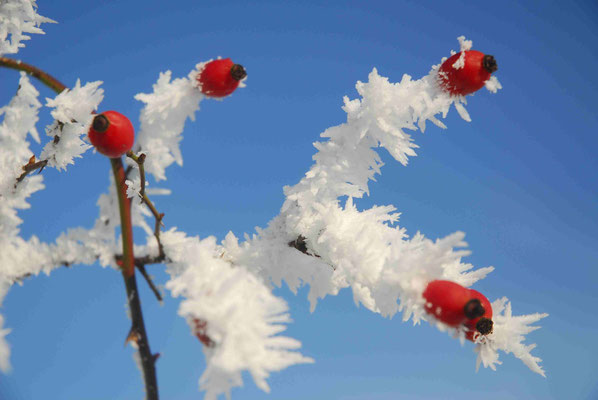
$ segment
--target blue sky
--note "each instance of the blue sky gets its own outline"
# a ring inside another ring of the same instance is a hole
[[[402,214],[399,223],[411,235],[419,231],[434,239],[461,229],[473,253],[465,260],[479,267],[494,265],[497,270],[475,286],[492,300],[507,295],[517,314],[546,312],[551,315],[539,323],[543,328],[527,336],[548,373],[545,380],[510,355],[501,355],[503,363],[496,372],[484,369],[475,374],[475,356],[469,343],[464,346],[426,324],[415,327],[396,318],[389,320],[355,307],[349,291],[324,299],[310,315],[305,290],[295,297],[285,287],[275,292],[289,301],[294,322],[286,332],[303,342],[303,353],[316,359],[316,364],[292,367],[271,377],[271,399],[493,399],[590,399],[598,397],[597,338],[598,277],[597,134],[598,5],[594,2],[520,2],[308,1],[210,2],[118,1],[90,2],[39,0],[39,13],[60,23],[44,26],[46,36],[33,36],[18,58],[49,71],[69,87],[77,81],[104,81],[103,110],[115,109],[129,116],[136,127],[141,104],[132,98],[137,93],[150,91],[160,71],[171,69],[174,76],[185,76],[197,62],[218,56],[231,57],[248,69],[247,87],[223,101],[203,101],[196,122],[186,126],[183,143],[184,169],[174,165],[166,172],[172,196],[157,198],[157,207],[166,214],[165,224],[196,235],[222,238],[230,229],[238,236],[264,225],[277,214],[283,201],[282,186],[295,184],[309,168],[320,132],[345,120],[341,97],[356,98],[355,81],[365,80],[373,67],[396,82],[406,73],[418,79],[458,45],[455,37],[463,35],[474,41],[474,48],[497,57],[502,90],[494,96],[484,90],[469,99],[468,111],[474,121],[465,123],[453,109],[446,119],[447,131],[430,126],[425,134],[414,133],[419,153],[405,168],[383,153],[386,166],[359,207],[393,203]],[[133,399],[142,397],[141,376],[132,360],[132,349],[122,347],[128,328],[122,279],[114,270],[81,266],[26,280],[23,286],[11,289],[2,310],[11,333],[13,373],[0,377],[0,397],[8,399]],[[44,170],[47,189],[31,198],[32,209],[21,211],[23,236],[35,235],[48,242],[70,226],[91,226],[97,214],[96,199],[108,187],[109,163],[102,155],[89,153],[65,172]],[[168,298],[160,307],[146,289],[142,298],[152,349],[163,353],[157,365],[161,396],[165,399],[201,398],[196,385],[205,363],[200,345],[176,313],[178,301]],[[16,89],[18,74],[4,69],[0,73],[0,104],[6,104]],[[245,387],[234,391],[232,399],[266,399],[246,375]],[[160,283],[166,278],[159,266],[150,267]],[[37,84],[42,96],[54,96],[49,90]],[[46,112],[37,128],[51,122]]]

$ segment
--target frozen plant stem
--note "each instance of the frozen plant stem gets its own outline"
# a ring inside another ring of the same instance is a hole
[[[0,57],[0,65],[5,67],[18,70],[23,71],[39,80],[53,90],[58,94],[59,94],[66,89],[66,86],[56,79],[42,70],[38,68],[20,61],[4,57]]]
[[[126,195],[125,172],[121,158],[110,158],[114,177],[118,199],[121,222],[122,241],[123,245],[122,272],[126,287],[128,304],[130,309],[132,324],[131,331],[129,335],[137,343],[145,385],[147,400],[158,400],[158,391],[155,367],[155,363],[156,357],[153,356],[150,349],[144,323],[140,300],[135,275],[135,267],[133,249],[133,240],[131,216],[131,201]]]
[[[39,80],[58,94],[67,89],[66,86],[46,72],[36,67],[20,61],[4,57],[0,57],[0,66],[4,66],[4,67],[23,71]],[[22,167],[24,172],[16,180],[15,187],[30,173],[38,169],[40,173],[47,164],[48,160],[41,160],[35,163],[33,158],[28,164]],[[53,139],[55,144],[60,140],[57,136]]]
[[[146,180],[145,179],[144,163],[146,155],[142,153],[137,157],[132,151],[128,151],[126,155],[137,163],[140,175],[140,184],[141,186],[139,194],[142,202],[146,204],[152,213],[155,219],[155,224],[154,235],[157,241],[159,253],[158,260],[164,260],[165,256],[162,244],[160,240],[160,227],[163,225],[162,220],[164,216],[164,213],[159,213],[147,195],[145,189]]]

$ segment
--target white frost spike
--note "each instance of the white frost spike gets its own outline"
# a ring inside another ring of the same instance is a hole
[[[125,183],[127,188],[126,190],[126,194],[128,198],[137,198],[137,203],[141,201],[140,197],[141,185],[141,181],[139,176],[137,176],[132,180],[126,180]]]
[[[283,299],[275,297],[264,283],[242,265],[232,264],[228,261],[223,248],[217,245],[214,236],[201,240],[196,237],[188,237],[183,233],[170,230],[161,235],[165,251],[172,261],[166,265],[172,278],[166,285],[173,295],[184,297],[179,308],[179,314],[187,319],[192,329],[196,318],[207,322],[207,334],[215,343],[215,347],[206,349],[207,367],[200,379],[201,389],[206,390],[206,399],[216,399],[219,394],[229,394],[233,387],[242,385],[242,371],[249,371],[258,387],[265,391],[270,391],[266,380],[271,372],[280,370],[294,364],[313,362],[311,358],[305,357],[296,351],[301,343],[294,339],[278,335],[290,321],[287,304]],[[226,240],[235,241],[230,232]]]
[[[140,93],[135,96],[136,99],[145,103],[140,115],[140,127],[137,137],[136,152],[143,151],[147,156],[145,163],[145,171],[153,175],[156,180],[166,180],[165,169],[174,162],[182,166],[183,160],[179,143],[182,139],[181,135],[187,118],[194,120],[195,112],[199,110],[199,104],[204,97],[197,87],[196,78],[198,71],[202,69],[205,63],[200,63],[189,74],[188,78],[179,78],[171,81],[171,70],[161,73],[158,80],[153,86],[153,93],[147,94]]]
[[[4,0],[0,2],[0,55],[17,53],[19,49],[26,46],[21,41],[32,39],[26,33],[45,34],[39,27],[42,23],[55,23],[55,21],[37,14],[37,5],[35,0]]]
[[[41,104],[37,98],[39,93],[31,84],[25,73],[21,73],[21,77],[19,83],[20,87],[16,95],[7,106],[0,108],[0,115],[4,116],[0,129],[0,240],[11,240],[19,235],[18,227],[22,221],[18,218],[16,210],[30,208],[26,200],[34,192],[43,189],[42,176],[30,176],[19,184],[15,190],[16,179],[21,175],[22,171],[21,167],[27,163],[32,154],[27,139],[27,134],[31,132],[34,138],[38,135],[34,127],[38,119],[37,115]],[[0,276],[3,269],[9,267],[0,264]]]
[[[457,39],[460,45],[460,51],[463,52],[471,49],[473,45],[473,42],[470,40],[466,40],[465,36],[461,35],[463,36],[459,36]]]
[[[513,353],[515,357],[520,359],[533,371],[545,377],[545,372],[539,365],[541,359],[531,355],[531,351],[537,346],[535,344],[527,345],[523,344],[526,334],[532,332],[540,327],[531,325],[549,315],[545,313],[537,313],[528,315],[514,316],[512,314],[511,304],[506,297],[497,300],[492,303],[493,315],[493,333],[487,336],[485,341],[477,345],[476,350],[478,354],[477,364],[476,368],[479,368],[480,363],[487,367],[494,369],[496,364],[500,364],[497,350],[501,350],[507,353]]]
[[[486,89],[492,93],[496,93],[498,90],[502,89],[502,86],[497,78],[493,75],[485,82],[485,85]]]
[[[5,340],[5,336],[10,333],[10,329],[4,329],[3,326],[4,321],[2,315],[0,315],[0,370],[4,372],[9,372],[11,368],[9,360],[10,356],[10,348],[8,344]]]
[[[462,103],[457,101],[455,103],[455,107],[458,113],[462,119],[468,122],[471,122],[471,118],[469,114]],[[464,98],[463,101],[465,101]]]
[[[452,66],[455,69],[462,69],[465,65],[465,52],[463,51],[461,51],[457,61],[454,62]]]
[[[48,166],[54,167],[60,170],[65,168],[70,164],[74,164],[73,159],[82,155],[90,146],[81,139],[81,135],[86,135],[93,118],[92,112],[96,110],[103,98],[103,90],[99,88],[101,81],[91,82],[82,87],[78,79],[73,89],[66,89],[53,99],[46,99],[48,107],[55,108],[51,113],[56,122],[46,128],[46,132],[53,140],[46,145],[39,158],[48,160]]]

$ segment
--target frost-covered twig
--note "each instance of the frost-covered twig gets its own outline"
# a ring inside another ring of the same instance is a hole
[[[279,286],[284,280],[293,291],[305,284],[310,286],[309,299],[313,308],[320,297],[337,294],[343,287],[351,287],[356,304],[360,303],[370,310],[388,317],[403,311],[403,320],[413,319],[414,324],[426,319],[422,294],[428,282],[435,279],[446,279],[468,286],[485,277],[494,267],[488,267],[472,270],[473,266],[462,262],[462,258],[468,254],[463,232],[458,232],[436,241],[429,240],[419,232],[409,239],[404,229],[396,225],[399,215],[393,206],[378,206],[359,211],[353,200],[369,193],[369,183],[381,169],[383,164],[376,150],[382,146],[404,166],[417,147],[406,130],[425,130],[427,120],[442,128],[447,128],[437,116],[444,117],[453,105],[464,120],[472,121],[465,108],[466,100],[464,96],[451,96],[438,86],[438,66],[434,66],[427,76],[415,81],[405,74],[399,83],[393,83],[373,70],[367,82],[358,82],[356,86],[361,98],[353,100],[344,99],[347,122],[326,130],[321,136],[329,140],[315,143],[318,151],[314,157],[315,163],[298,184],[284,189],[286,198],[280,213],[269,225],[241,243],[231,233],[222,244],[225,256],[235,264],[244,265]],[[526,328],[517,330],[514,324],[497,325],[498,337],[504,338],[500,344],[485,347],[480,356],[485,366],[493,366],[498,358],[497,350],[511,352],[537,373],[541,371],[538,358],[531,356],[532,346],[524,346]],[[501,86],[493,76],[486,86],[493,93]],[[460,37],[461,51],[471,49],[471,42]],[[430,321],[444,331],[448,326]],[[342,204],[342,196],[348,199]]]
[[[178,313],[186,319],[191,329],[206,346],[204,350],[208,366],[200,379],[200,387],[206,391],[206,400],[214,400],[221,394],[229,395],[233,387],[242,385],[242,371],[249,371],[258,387],[269,392],[269,387],[266,381],[271,372],[278,371],[294,364],[314,362],[311,358],[303,356],[297,351],[301,344],[297,340],[279,335],[290,321],[287,304],[284,300],[273,295],[269,287],[246,266],[232,261],[223,251],[222,246],[217,245],[215,237],[209,237],[202,240],[171,229],[163,233],[165,251],[170,260],[167,264],[167,271],[172,276],[166,286],[174,295],[183,297]]]

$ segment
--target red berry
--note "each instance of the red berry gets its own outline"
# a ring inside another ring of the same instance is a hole
[[[239,81],[247,76],[245,69],[239,64],[234,64],[230,58],[214,60],[206,64],[202,71],[199,74],[197,78],[201,92],[212,97],[223,97],[231,94],[239,86]]]
[[[111,158],[116,158],[121,156],[132,148],[134,141],[134,129],[129,119],[125,116],[115,111],[106,111],[94,117],[93,121],[88,133],[89,138],[91,142],[100,153]]]
[[[486,335],[492,333],[493,325],[492,317],[493,313],[491,305],[488,299],[481,293],[473,289],[469,289],[472,298],[479,300],[485,311],[483,315],[473,319],[469,319],[465,322],[466,332],[466,338],[471,341],[474,341],[473,337],[476,331],[483,335]]]
[[[207,334],[207,321],[200,319],[194,319],[195,328],[194,333],[200,341],[203,344],[207,347],[214,347],[215,343]]]
[[[469,319],[476,318],[483,315],[484,311],[478,299],[473,299],[470,290],[454,282],[443,280],[434,280],[429,283],[422,295],[426,300],[425,309],[427,313],[432,315],[437,319],[450,326],[459,326]]]
[[[484,54],[478,51],[472,50],[466,50],[466,51],[455,54],[443,62],[439,69],[438,76],[441,87],[446,91],[453,95],[464,95],[472,93],[482,88],[484,84],[491,76],[491,74],[497,70],[497,64],[493,56]],[[463,54],[464,58],[462,65],[460,67],[458,60]]]

